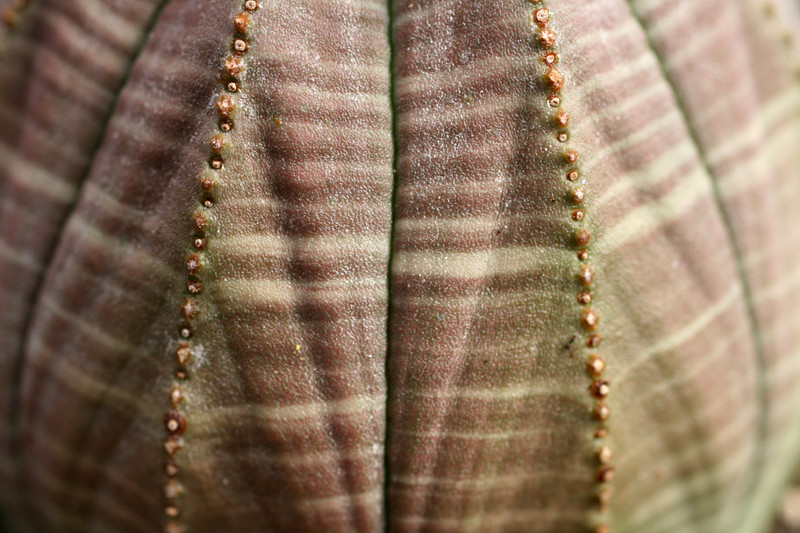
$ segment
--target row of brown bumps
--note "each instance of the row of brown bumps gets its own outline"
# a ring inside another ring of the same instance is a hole
[[[164,468],[167,479],[164,486],[166,522],[164,528],[165,533],[183,533],[179,520],[181,515],[180,499],[185,490],[178,480],[180,469],[175,458],[185,444],[183,437],[188,422],[180,407],[185,398],[181,383],[189,379],[188,366],[193,356],[194,347],[191,340],[195,333],[193,324],[200,311],[197,299],[203,290],[201,275],[204,265],[203,253],[208,244],[209,228],[211,223],[210,210],[215,204],[215,189],[218,175],[225,165],[226,134],[234,128],[233,115],[235,108],[234,94],[239,92],[241,85],[240,76],[244,69],[244,54],[249,50],[248,31],[251,21],[251,13],[259,8],[258,0],[245,0],[242,11],[233,17],[234,30],[230,53],[224,61],[218,79],[224,87],[224,92],[216,100],[219,133],[211,137],[208,170],[200,178],[201,193],[197,210],[192,214],[193,232],[191,241],[193,249],[185,259],[185,268],[188,276],[186,288],[188,294],[180,307],[182,322],[179,328],[180,341],[175,352],[176,363],[173,386],[169,393],[170,408],[164,415],[166,434],[164,446],[167,456]]]
[[[564,152],[565,180],[569,186],[570,219],[579,226],[574,233],[574,242],[577,247],[578,270],[577,274],[579,290],[576,299],[582,308],[580,319],[582,326],[587,333],[585,344],[589,353],[585,363],[592,380],[588,390],[594,401],[593,415],[598,425],[594,433],[597,467],[595,478],[597,487],[595,495],[597,515],[591,519],[595,533],[609,533],[610,529],[606,517],[612,490],[608,485],[613,477],[612,450],[605,442],[607,436],[606,423],[610,416],[610,408],[605,401],[610,391],[610,384],[602,378],[607,364],[597,350],[603,338],[597,331],[600,317],[591,305],[594,297],[591,289],[596,274],[589,263],[589,245],[592,235],[583,225],[586,215],[582,206],[587,194],[585,188],[577,183],[582,176],[577,165],[579,157],[577,150],[568,147]],[[545,69],[544,80],[549,92],[547,104],[556,110],[553,115],[557,141],[566,145],[570,138],[568,127],[570,120],[569,114],[562,106],[561,90],[566,82],[565,76],[557,67],[560,59],[555,47],[559,37],[550,25],[551,13],[541,0],[530,0],[535,7],[531,14],[533,22],[537,29],[537,38],[544,52],[541,58]]]

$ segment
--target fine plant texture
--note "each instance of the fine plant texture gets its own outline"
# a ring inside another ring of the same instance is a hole
[[[800,65],[798,4],[786,0],[0,0],[0,532],[5,533],[285,533],[766,533],[773,525],[800,456]]]

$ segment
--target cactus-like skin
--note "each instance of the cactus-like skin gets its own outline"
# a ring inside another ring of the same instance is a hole
[[[0,0],[0,373],[0,528],[5,533],[290,532],[757,533],[766,531],[800,453],[800,306],[800,57],[791,37],[800,26],[791,2],[755,0]]]

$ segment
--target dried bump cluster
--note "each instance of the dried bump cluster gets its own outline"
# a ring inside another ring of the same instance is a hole
[[[598,350],[603,337],[598,333],[599,317],[592,305],[594,296],[592,290],[595,273],[590,263],[589,246],[591,234],[584,225],[585,217],[584,201],[586,197],[586,191],[582,184],[581,173],[578,165],[579,153],[568,145],[570,115],[562,105],[561,90],[565,83],[565,75],[558,69],[559,55],[556,49],[557,35],[550,25],[551,13],[542,0],[529,0],[533,7],[531,15],[542,52],[541,60],[545,69],[544,80],[549,92],[547,103],[552,110],[552,119],[557,142],[563,147],[563,179],[568,188],[569,216],[575,227],[573,241],[577,249],[576,282],[578,289],[576,297],[580,308],[580,321],[585,332],[586,364],[591,380],[588,390],[594,405],[592,413],[597,426],[594,432],[595,459],[597,466],[595,475],[596,487],[596,512],[592,518],[592,525],[595,533],[610,533],[607,516],[611,490],[609,483],[613,479],[612,451],[606,442],[607,434],[606,423],[610,416],[610,409],[606,401],[610,391],[610,384],[603,377],[606,364]]]
[[[193,325],[199,313],[198,297],[203,291],[201,276],[205,261],[204,257],[211,221],[210,212],[215,202],[215,185],[220,172],[224,167],[227,141],[225,134],[233,129],[234,96],[240,89],[240,76],[244,69],[244,56],[249,49],[248,32],[252,13],[259,8],[258,0],[245,0],[243,10],[233,17],[234,32],[230,53],[224,61],[222,70],[218,78],[225,88],[216,101],[216,108],[220,133],[213,135],[209,144],[208,170],[201,175],[199,205],[192,215],[193,229],[191,240],[192,250],[184,261],[187,275],[186,294],[180,309],[182,319],[179,329],[180,340],[175,351],[176,364],[173,383],[168,397],[170,406],[163,418],[166,434],[164,446],[167,457],[164,468],[167,480],[164,485],[166,523],[164,527],[165,533],[182,533],[184,528],[180,525],[181,507],[180,502],[184,489],[179,480],[180,469],[175,458],[184,446],[183,435],[187,426],[187,420],[180,406],[186,401],[181,384],[189,379],[189,365],[193,356],[194,345],[191,340],[195,332]]]

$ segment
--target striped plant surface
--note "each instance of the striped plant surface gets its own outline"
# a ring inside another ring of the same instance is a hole
[[[800,58],[792,43],[792,3],[757,0],[0,0],[4,24],[0,37],[0,503],[3,532],[439,532],[754,533],[766,531],[800,450],[800,309]]]

